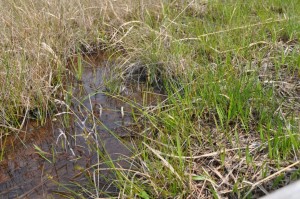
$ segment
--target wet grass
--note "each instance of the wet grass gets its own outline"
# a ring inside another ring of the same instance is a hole
[[[122,5],[115,5],[105,1],[101,5],[91,0],[84,3],[27,3],[20,0],[5,5],[10,14],[2,15],[3,33],[0,73],[1,79],[0,124],[3,129],[2,135],[22,127],[23,118],[33,117],[42,121],[50,114],[55,99],[59,99],[68,104],[68,97],[73,94],[65,90],[64,71],[72,72],[78,80],[82,77],[81,59],[72,69],[65,68],[68,58],[79,49],[88,54],[98,49],[111,51],[115,50],[118,57],[112,73],[107,80],[108,95],[114,95],[121,99],[123,86],[132,81],[142,82],[161,91],[166,97],[153,107],[144,103],[138,104],[125,99],[134,109],[135,126],[130,127],[135,136],[131,139],[134,155],[129,159],[133,166],[129,169],[120,169],[96,146],[91,147],[99,156],[97,165],[83,170],[90,183],[86,185],[75,184],[80,188],[70,194],[85,197],[98,197],[109,194],[99,188],[95,176],[101,175],[99,164],[109,164],[115,176],[113,183],[119,190],[118,198],[255,198],[299,179],[299,156],[300,72],[300,15],[300,5],[297,0],[221,1],[170,1],[134,4],[127,2],[129,9]],[[91,122],[95,118],[91,112]],[[44,20],[37,20],[42,16]],[[145,91],[144,98],[148,95]]]

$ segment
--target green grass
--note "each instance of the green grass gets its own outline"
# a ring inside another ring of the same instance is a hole
[[[212,1],[202,4],[198,2],[184,5],[175,2],[164,4],[160,11],[140,13],[131,18],[142,23],[137,27],[129,26],[130,33],[122,41],[132,45],[127,49],[133,53],[129,56],[133,61],[141,60],[147,69],[148,80],[152,85],[163,82],[163,90],[168,98],[152,111],[142,111],[144,126],[143,139],[137,141],[137,151],[142,151],[138,161],[149,178],[122,179],[121,184],[129,184],[135,188],[125,193],[132,197],[140,194],[141,187],[151,198],[162,197],[222,197],[226,196],[237,197],[253,197],[263,193],[258,186],[266,186],[269,192],[279,186],[272,186],[272,178],[263,180],[272,173],[263,169],[270,167],[276,172],[294,162],[299,153],[299,116],[299,95],[297,90],[299,79],[299,12],[300,8],[296,1],[257,1],[253,2],[235,1]],[[289,89],[281,84],[291,85]],[[207,158],[204,154],[213,154]]]
[[[35,23],[38,19],[30,10],[44,17],[44,21],[37,21],[41,28],[31,25],[32,36],[20,35],[22,32],[11,34],[12,27],[2,31],[4,38],[1,56],[0,74],[2,78],[0,108],[0,124],[3,129],[12,129],[20,127],[22,123],[21,116],[29,117],[29,112],[37,108],[43,121],[52,107],[52,101],[57,98],[65,84],[64,80],[66,60],[77,51],[78,46],[101,45],[118,56],[117,63],[107,82],[112,95],[117,95],[121,84],[132,79],[132,75],[142,70],[147,84],[151,87],[158,87],[166,97],[153,108],[142,102],[143,108],[134,103],[136,127],[139,129],[138,136],[131,140],[134,147],[134,155],[131,160],[137,168],[128,171],[117,168],[110,164],[117,176],[113,183],[120,189],[120,198],[223,198],[255,198],[264,194],[265,190],[272,191],[299,178],[299,125],[300,103],[299,99],[300,65],[300,4],[297,0],[219,1],[178,1],[146,2],[133,5],[134,1],[126,2],[129,6],[130,10],[106,2],[101,5],[91,0],[83,4],[68,5],[56,2],[62,9],[49,2],[50,8],[45,3],[35,3],[36,8],[20,0],[8,5],[17,21],[13,24],[21,30],[26,30],[25,24]],[[81,186],[77,194],[97,194],[101,193],[90,178],[90,186]],[[79,80],[82,76],[81,60],[76,60],[80,63],[71,70]],[[105,155],[95,147],[95,151],[105,162]],[[41,67],[46,67],[43,73],[34,75]],[[20,41],[17,47],[11,36]],[[42,49],[38,47],[43,41],[46,45]],[[92,170],[98,174],[97,164]],[[49,10],[38,12],[39,8]],[[31,85],[35,88],[27,92]],[[31,37],[36,39],[27,42]],[[11,47],[16,51],[8,51]]]

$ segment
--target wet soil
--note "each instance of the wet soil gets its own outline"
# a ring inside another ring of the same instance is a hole
[[[83,71],[80,80],[71,81],[69,90],[72,91],[70,103],[66,105],[65,101],[58,100],[57,103],[62,107],[62,111],[47,121],[45,125],[39,126],[35,121],[28,121],[24,128],[17,137],[11,138],[7,141],[5,161],[0,162],[0,198],[60,198],[66,193],[62,184],[70,184],[69,182],[73,181],[84,186],[87,182],[86,176],[90,172],[86,172],[96,164],[98,168],[105,168],[109,166],[103,161],[103,156],[108,156],[114,161],[116,166],[126,168],[130,167],[129,162],[123,159],[132,155],[130,144],[121,141],[120,137],[131,137],[131,133],[124,128],[130,126],[132,122],[132,115],[133,107],[128,103],[124,102],[121,97],[112,97],[105,94],[104,76],[108,73],[113,63],[106,60],[101,55],[85,57],[83,63]],[[143,87],[137,86],[122,88],[123,94],[128,99],[138,103],[142,103],[144,94]],[[99,177],[97,184],[99,191],[104,190],[107,192],[117,192],[117,189],[110,185],[111,179],[105,181],[103,177]],[[147,104],[156,103],[159,97],[155,95],[147,98]],[[104,153],[102,157],[96,153],[92,148],[97,148]],[[104,171],[102,176],[112,178],[112,174]],[[67,187],[76,190],[71,185],[67,185]]]

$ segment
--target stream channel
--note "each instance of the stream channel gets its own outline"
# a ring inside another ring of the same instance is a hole
[[[74,191],[79,187],[70,182],[75,182],[84,187],[88,186],[88,181],[86,176],[89,174],[96,188],[91,192],[95,195],[87,195],[83,197],[100,197],[105,193],[115,194],[119,191],[113,186],[111,182],[114,178],[107,165],[97,153],[95,149],[110,157],[117,167],[130,168],[131,164],[126,159],[132,155],[129,142],[120,141],[120,137],[127,137],[129,139],[132,135],[132,130],[128,130],[132,122],[132,109],[130,105],[119,98],[112,97],[104,94],[105,88],[103,78],[113,63],[103,59],[103,57],[98,55],[87,57],[82,60],[82,76],[80,81],[76,81],[73,85],[70,105],[65,104],[67,100],[61,101],[57,99],[57,106],[63,107],[63,111],[56,114],[46,121],[45,125],[39,126],[36,121],[28,120],[25,126],[16,137],[8,139],[6,149],[5,158],[0,164],[0,198],[60,198],[69,196],[66,187]],[[122,95],[138,104],[144,101],[144,92],[141,86],[133,86],[136,88],[126,88]],[[159,97],[155,93],[152,97],[147,98],[147,105],[156,104]],[[97,168],[99,172],[93,173]]]

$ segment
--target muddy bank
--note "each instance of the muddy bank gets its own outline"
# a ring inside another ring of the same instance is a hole
[[[110,68],[113,63],[103,59],[103,56],[98,55],[83,59],[80,77],[70,82],[69,95],[69,99],[63,101],[57,99],[57,105],[62,107],[62,111],[55,116],[48,120],[44,126],[39,126],[33,121],[28,121],[23,130],[15,141],[12,139],[11,143],[6,146],[6,155],[5,160],[0,163],[0,198],[45,198],[49,196],[59,198],[67,195],[66,187],[76,191],[76,187],[71,185],[70,182],[76,182],[83,186],[91,186],[91,182],[86,179],[91,178],[98,188],[95,192],[96,196],[101,194],[101,192],[112,193],[117,192],[117,189],[110,184],[113,179],[113,175],[107,171],[97,174],[97,177],[93,177],[93,170],[108,167],[104,160],[103,156],[109,156],[116,166],[127,168],[132,165],[125,159],[132,155],[130,144],[120,140],[121,137],[131,138],[132,133],[126,130],[132,123],[132,113],[134,109],[131,104],[144,103],[144,87],[140,85],[133,85],[122,88],[122,96],[118,97],[113,97],[106,94],[106,88],[104,80],[105,75],[109,73]],[[159,97],[152,95],[152,97],[147,97],[147,104],[156,103]],[[22,143],[14,146],[13,142]],[[99,149],[97,154],[95,149]],[[126,100],[122,99],[126,96]]]

